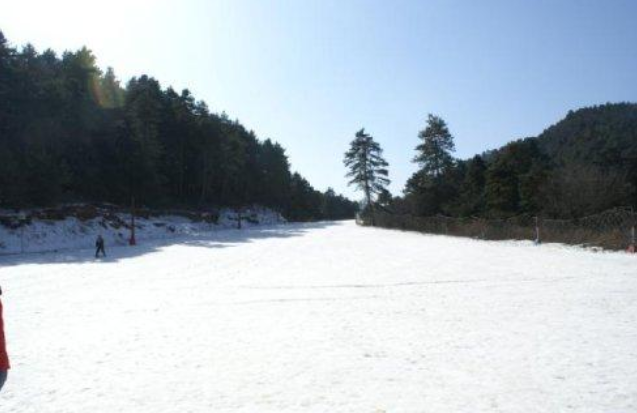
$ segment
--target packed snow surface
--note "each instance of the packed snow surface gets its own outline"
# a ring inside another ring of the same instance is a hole
[[[637,412],[637,257],[626,254],[603,253],[556,245],[535,246],[525,242],[492,242],[359,227],[350,222],[296,225],[221,231],[195,237],[146,242],[136,247],[107,247],[108,258],[94,261],[91,249],[0,258],[0,282],[4,290],[6,333],[13,366],[6,386],[0,394],[0,412],[15,413],[315,412]]]

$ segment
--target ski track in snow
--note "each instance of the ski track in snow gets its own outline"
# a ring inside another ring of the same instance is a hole
[[[91,250],[1,258],[0,265],[7,339],[13,366],[6,387],[0,394],[0,413],[10,413],[314,412],[637,412],[637,257],[619,253],[594,252],[558,245],[535,246],[527,242],[492,242],[359,227],[349,222],[287,225],[266,229],[220,231],[206,236],[107,249],[108,259],[94,262]]]

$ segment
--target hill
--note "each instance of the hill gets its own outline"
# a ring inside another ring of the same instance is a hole
[[[602,167],[620,168],[629,172],[634,168],[637,161],[637,104],[629,103],[616,103],[585,108],[569,112],[565,118],[547,129],[538,138],[538,142],[543,152],[552,160],[555,165],[563,166],[575,163],[588,163],[598,165]]]
[[[134,201],[138,205],[156,208],[181,208],[198,209],[260,205],[279,211],[291,220],[335,219],[352,218],[357,210],[355,203],[331,191],[316,191],[304,177],[292,171],[284,148],[273,140],[259,138],[256,133],[222,112],[216,113],[185,89],[181,91],[163,87],[157,79],[144,74],[129,80],[125,86],[121,85],[112,68],[102,71],[96,64],[96,58],[88,48],[65,52],[60,56],[50,49],[40,53],[30,44],[20,48],[12,47],[0,31],[0,208],[44,207],[77,202],[129,205]]]
[[[637,103],[616,103],[584,108],[569,112],[566,117],[548,128],[538,136],[513,141],[499,148],[466,160],[457,160],[438,176],[428,176],[420,170],[408,181],[404,197],[393,200],[394,210],[419,215],[434,215],[506,217],[522,214],[531,214],[557,218],[576,218],[617,207],[637,207]]]

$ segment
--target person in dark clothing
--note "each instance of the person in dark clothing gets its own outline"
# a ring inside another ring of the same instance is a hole
[[[104,240],[100,233],[98,236],[96,240],[96,245],[95,243],[96,248],[95,257],[98,258],[100,251],[105,258],[106,254],[105,251]]]
[[[5,383],[7,379],[8,373],[10,366],[9,359],[7,353],[5,337],[4,333],[3,312],[2,302],[0,299],[0,391]],[[0,295],[2,295],[2,290],[0,286]]]

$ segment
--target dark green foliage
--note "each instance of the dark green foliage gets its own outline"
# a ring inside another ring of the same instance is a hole
[[[457,205],[457,213],[461,216],[469,216],[481,214],[486,209],[485,198],[485,192],[486,174],[487,166],[482,157],[478,155],[466,162],[465,173],[459,191],[459,197]]]
[[[543,181],[546,164],[537,144],[537,140],[533,138],[529,138],[509,143],[498,151],[488,169],[486,176],[485,195],[488,208],[492,215],[501,216],[514,215],[520,212],[536,212],[539,206],[537,196]]]
[[[569,112],[565,119],[545,130],[538,138],[539,146],[552,160],[556,168],[581,169],[590,169],[585,179],[589,180],[594,187],[601,176],[613,176],[625,181],[624,184],[628,186],[629,200],[617,201],[627,205],[637,206],[637,152],[637,103],[617,103],[585,108]],[[601,201],[596,199],[594,203]]]
[[[566,118],[545,130],[538,138],[538,142],[543,151],[551,157],[557,166],[562,166],[568,163],[581,162],[608,166],[614,163],[619,163],[625,165],[632,165],[637,159],[637,105],[629,103],[619,103],[596,106],[569,112]]]
[[[134,78],[123,89],[111,67],[102,74],[91,51],[85,47],[75,52],[66,52],[59,58],[50,49],[40,54],[30,44],[19,50],[10,46],[0,31],[0,207],[47,206],[62,202],[107,202],[129,205],[133,197],[138,206],[201,208],[209,206],[242,206],[259,204],[279,210],[291,219],[307,220],[353,218],[357,209],[356,204],[330,191],[324,194],[315,190],[299,174],[292,174],[285,150],[279,144],[268,139],[262,141],[237,121],[230,120],[226,115],[211,113],[204,102],[197,101],[187,89],[179,93],[170,88],[163,89],[157,80],[145,75]]]
[[[464,171],[464,164],[460,164],[447,168],[444,172],[437,176],[426,175],[422,170],[416,173],[408,180],[405,190],[405,194],[413,199],[414,203],[417,208],[415,212],[419,215],[455,214],[456,208],[455,203],[459,195],[460,187]]]
[[[621,206],[637,206],[637,104],[620,103],[603,105],[570,112],[565,119],[547,129],[537,138],[529,138],[512,142],[499,149],[490,151],[466,161],[455,161],[441,150],[442,145],[432,145],[432,136],[445,136],[446,147],[453,149],[451,137],[444,122],[439,118],[430,116],[430,125],[418,136],[426,141],[417,147],[418,154],[415,160],[423,167],[408,180],[403,199],[393,201],[405,213],[424,215],[442,214],[460,216],[507,217],[522,214],[538,214],[549,217],[564,218],[575,218]],[[426,142],[431,142],[426,151]]]
[[[349,185],[353,185],[358,189],[364,192],[367,205],[372,205],[375,196],[383,192],[389,184],[388,173],[387,168],[388,164],[382,156],[382,150],[379,144],[374,140],[372,136],[366,133],[363,128],[356,133],[355,138],[350,145],[350,149],[345,153],[344,163],[348,170],[347,177],[350,178]]]
[[[455,149],[453,139],[444,120],[436,115],[429,114],[427,120],[427,124],[426,128],[418,133],[418,137],[422,142],[416,148],[417,154],[414,159],[414,162],[418,163],[424,174],[431,177],[436,177],[443,174],[449,168],[453,166],[454,159],[451,154]]]
[[[355,215],[359,208],[357,203],[337,194],[330,188],[325,193],[315,190],[298,172],[291,175],[291,189],[288,207],[286,215],[291,219],[295,221],[308,221],[338,219],[347,219],[351,218]]]
[[[571,163],[547,172],[547,178],[545,184],[540,187],[540,196],[543,201],[542,208],[549,216],[556,216],[562,218],[575,218],[593,214],[620,206],[636,206],[630,202],[634,197],[634,186],[630,184],[629,173],[613,168],[602,168],[596,165],[575,163]]]
[[[340,195],[336,194],[332,188],[328,188],[326,192],[322,194],[321,217],[323,219],[327,219],[327,217],[331,217],[331,219],[346,219],[357,213],[358,209],[358,204]]]
[[[455,149],[453,139],[444,120],[437,116],[429,114],[426,128],[418,133],[418,137],[423,142],[416,147],[417,154],[413,161],[420,165],[420,170],[413,175],[406,184],[405,193],[413,198],[416,208],[414,212],[420,215],[432,215],[447,212],[453,209],[452,202],[457,197],[463,171],[459,169],[464,166],[457,165],[451,154]]]
[[[383,189],[378,196],[377,203],[382,208],[387,210],[391,208],[393,203],[393,197],[390,191],[384,188]]]
[[[363,128],[356,133],[354,140],[350,143],[350,148],[345,154],[344,163],[348,170],[347,177],[351,178],[348,184],[353,185],[359,190],[363,191],[365,198],[365,204],[372,214],[372,224],[374,220],[373,216],[375,197],[385,191],[390,182],[388,178],[388,164],[382,155],[382,150],[379,144],[375,141],[371,135],[367,134]]]

